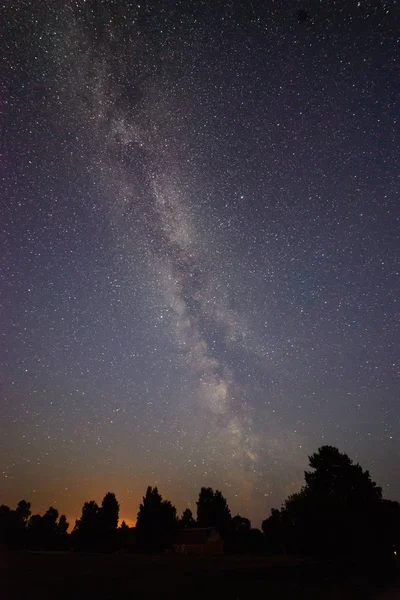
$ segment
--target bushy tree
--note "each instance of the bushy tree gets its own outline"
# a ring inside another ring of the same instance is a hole
[[[16,509],[15,511],[18,522],[24,527],[26,526],[28,521],[31,514],[31,503],[24,500],[21,500],[18,504]]]
[[[305,471],[306,484],[299,493],[294,494],[287,499],[280,511],[273,510],[271,515],[262,525],[267,544],[274,550],[278,548],[284,549],[288,552],[328,556],[350,555],[355,556],[374,556],[384,553],[384,542],[380,523],[382,512],[382,490],[372,481],[368,471],[364,471],[359,464],[354,464],[346,454],[340,453],[338,449],[330,446],[324,446],[308,458],[312,471]]]
[[[285,553],[286,551],[285,542],[286,538],[282,514],[282,511],[273,508],[271,511],[271,516],[262,522],[262,528],[265,538],[265,547],[267,552],[271,554],[280,553]]]
[[[382,489],[373,482],[368,471],[364,471],[359,464],[354,464],[348,456],[332,446],[324,446],[309,457],[309,464],[315,471],[305,471],[306,490],[307,494],[326,499],[330,497],[332,502],[349,507],[355,507],[376,505],[382,498]]]
[[[163,500],[156,487],[149,486],[144,497],[138,513],[136,527],[138,542],[140,548],[145,551],[152,552],[159,552],[171,547],[174,541],[178,525],[177,513],[176,508],[172,505],[170,501]]]
[[[250,520],[238,514],[231,519],[229,530],[225,532],[224,541],[224,551],[230,553],[248,553],[250,550],[250,538],[251,524]]]
[[[61,536],[65,536],[67,533],[69,527],[69,523],[67,522],[66,517],[65,515],[61,515],[58,522],[57,527],[57,535]]]
[[[194,518],[193,517],[192,511],[188,508],[186,508],[183,512],[181,517],[179,521],[179,527],[182,529],[193,528],[196,526],[196,522]]]
[[[251,529],[251,524],[250,520],[237,514],[236,516],[232,518],[231,523],[232,530],[237,533],[246,533],[250,531]]]
[[[98,525],[99,549],[105,552],[110,552],[115,550],[117,546],[117,535],[116,533],[118,525],[119,515],[119,504],[114,493],[109,492],[104,497],[100,508],[98,512]]]
[[[10,527],[11,519],[11,515],[12,511],[9,506],[3,504],[0,507],[0,544],[7,544],[8,532]]]
[[[82,514],[80,519],[76,520],[74,529],[72,533],[73,546],[77,549],[87,550],[90,549],[95,549],[98,547],[99,527],[98,529],[99,521],[99,506],[94,500],[84,503],[82,510]]]
[[[118,539],[116,533],[118,525],[119,513],[119,504],[114,493],[109,492],[104,496],[100,508],[95,501],[85,502],[82,509],[82,514],[80,519],[76,521],[74,529],[72,533],[73,547],[77,549],[94,550],[105,552],[109,552],[116,549]]]
[[[109,492],[104,496],[101,507],[99,511],[99,519],[101,528],[107,531],[114,531],[118,528],[119,512],[119,504],[114,493]]]
[[[214,491],[211,487],[202,487],[199,494],[199,498],[197,502],[197,523],[199,527],[214,527],[224,539],[229,534],[231,526],[231,515],[229,507],[225,498],[219,490]]]
[[[251,528],[249,532],[246,535],[247,540],[246,551],[250,554],[260,554],[265,553],[265,538],[262,531],[256,528]]]
[[[69,526],[64,515],[59,516],[57,509],[50,507],[43,516],[35,515],[31,516],[28,523],[28,545],[30,549],[53,550],[62,550],[68,547],[67,531]]]
[[[14,511],[4,504],[0,508],[0,541],[12,549],[18,549],[23,548],[26,544],[26,536],[27,524],[30,514],[30,503],[23,500],[21,500]]]
[[[84,531],[93,532],[97,530],[98,521],[99,507],[95,501],[90,501],[83,504],[81,519],[76,522],[75,528]]]

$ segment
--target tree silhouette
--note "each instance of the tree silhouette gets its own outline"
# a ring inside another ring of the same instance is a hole
[[[312,471],[305,471],[306,484],[300,492],[289,497],[280,511],[274,510],[269,518],[263,522],[262,527],[271,548],[283,547],[287,552],[329,556],[347,555],[360,556],[375,556],[377,552],[382,553],[383,537],[380,528],[382,501],[382,490],[372,481],[368,471],[363,471],[359,464],[354,464],[348,456],[339,452],[337,448],[325,445],[308,458]]]
[[[25,527],[27,523],[31,513],[31,503],[24,500],[21,500],[18,504],[16,509],[15,511],[17,519],[21,525]]]
[[[73,547],[76,549],[95,550],[105,552],[109,552],[116,549],[118,541],[118,537],[116,533],[118,527],[119,511],[119,504],[114,493],[108,492],[104,497],[100,508],[95,501],[85,502],[82,509],[82,514],[80,519],[76,521],[72,536]]]
[[[60,536],[65,536],[67,533],[69,527],[69,523],[67,522],[66,517],[65,515],[61,515],[58,522],[57,527],[57,534]]]
[[[233,531],[239,533],[246,533],[250,531],[251,529],[251,523],[249,519],[242,517],[238,514],[236,516],[232,518],[231,524],[232,528]]]
[[[169,501],[163,500],[156,487],[153,488],[149,486],[143,499],[143,503],[140,505],[137,520],[136,528],[139,547],[143,550],[149,552],[159,552],[171,547],[174,541],[178,524],[176,509]]]
[[[115,546],[120,550],[129,551],[136,550],[136,530],[134,527],[132,528],[129,527],[124,520],[123,520],[119,528],[115,532],[115,539],[116,541]]]
[[[308,493],[326,497],[334,496],[336,501],[349,506],[358,506],[361,504],[373,504],[382,499],[382,489],[373,482],[368,471],[363,471],[359,464],[354,464],[348,456],[339,452],[337,448],[330,446],[324,446],[309,457],[309,464],[315,471],[305,471],[306,488]]]
[[[65,515],[62,515],[58,521],[58,512],[55,508],[50,507],[43,516],[38,515],[34,515],[30,517],[27,530],[28,536],[28,545],[31,549],[54,550],[66,549],[68,545],[67,533],[68,525]]]
[[[398,502],[384,499],[386,500],[382,500],[381,513],[381,520],[380,524],[382,535],[384,539],[385,548],[390,549],[390,553],[400,555],[400,503]]]
[[[224,540],[224,548],[226,552],[237,553],[242,553],[249,552],[251,524],[250,520],[237,514],[236,516],[231,519],[230,523],[229,530],[225,531]]]
[[[102,529],[108,531],[112,531],[116,530],[118,526],[119,514],[119,504],[114,493],[109,492],[104,496],[101,507],[99,511],[99,516],[100,522]]]
[[[183,513],[179,521],[179,527],[182,529],[193,528],[196,526],[196,522],[194,518],[193,517],[192,511],[188,508],[186,508]]]
[[[94,531],[97,529],[99,509],[98,505],[94,500],[89,502],[85,502],[83,506],[81,520],[77,521],[75,527],[82,530],[90,531]]]
[[[72,533],[73,544],[76,549],[91,549],[96,548],[98,541],[99,507],[95,501],[91,501],[89,502],[85,502],[82,509],[82,514],[80,519],[76,521],[74,529]]]
[[[247,552],[253,554],[260,554],[265,552],[265,538],[263,534],[259,529],[255,528],[251,528],[249,532],[246,535],[247,538],[246,549]]]
[[[30,503],[22,499],[18,504],[15,510],[11,510],[8,506],[4,505],[0,506],[0,540],[10,548],[15,549],[19,549],[24,547],[26,543],[26,528],[30,513]]]
[[[323,446],[309,457],[310,470],[305,471],[305,484],[301,490],[287,498],[280,510],[272,508],[270,517],[262,522],[262,532],[252,528],[248,519],[239,515],[232,517],[226,500],[220,491],[207,487],[201,487],[197,504],[197,521],[187,507],[178,521],[175,507],[169,501],[164,500],[156,487],[148,487],[139,509],[136,528],[129,528],[124,521],[118,529],[119,505],[114,493],[109,492],[104,496],[100,508],[95,501],[84,502],[81,518],[76,521],[72,534],[68,536],[68,525],[65,515],[59,516],[57,509],[51,507],[42,515],[32,515],[29,501],[21,500],[14,510],[5,505],[0,505],[0,543],[5,544],[11,549],[46,549],[56,550],[69,548],[96,551],[111,551],[117,548],[138,549],[149,552],[159,552],[172,547],[178,528],[214,527],[223,537],[225,551],[241,553],[278,552],[328,557],[357,557],[375,570],[388,565],[396,552],[400,553],[400,503],[382,499],[382,490],[371,478],[370,474],[333,446]]]
[[[43,541],[42,522],[42,518],[40,514],[35,514],[30,517],[27,527],[28,548],[31,550],[35,550],[44,549]]]
[[[99,548],[104,552],[109,552],[116,549],[117,541],[116,531],[118,526],[119,514],[119,504],[114,493],[108,492],[104,497],[97,516],[98,522],[98,534]]]
[[[50,507],[42,517],[41,522],[42,543],[44,548],[49,549],[53,549],[56,544],[56,539],[58,531],[57,528],[57,522],[59,514],[56,508]]]
[[[50,531],[55,532],[56,532],[56,527],[59,514],[57,509],[50,507],[43,516],[42,519],[44,527]]]
[[[8,531],[10,526],[11,518],[11,514],[12,512],[9,506],[5,505],[1,505],[0,508],[0,544],[7,544],[8,540]]]
[[[212,488],[202,487],[199,494],[199,498],[197,502],[197,523],[199,527],[215,527],[222,537],[225,538],[229,533],[231,526],[231,514],[226,500],[220,491],[218,489],[214,492]]]
[[[282,515],[282,511],[273,508],[271,511],[271,516],[262,522],[262,530],[265,536],[265,543],[266,549],[270,554],[281,553],[285,553],[286,551],[285,541],[287,536],[285,534],[285,526]]]

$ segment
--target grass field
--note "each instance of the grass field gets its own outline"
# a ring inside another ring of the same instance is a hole
[[[178,556],[170,555],[153,557],[127,554],[111,555],[68,553],[43,553],[5,552],[0,555],[0,600],[34,599],[75,600],[91,599],[170,598],[202,599],[213,598],[237,600],[246,600],[254,598],[273,600],[299,599],[344,600],[372,599],[381,600],[400,600],[400,584],[393,578],[386,581],[376,577],[371,570],[357,571],[353,567],[318,563],[294,558],[233,556],[205,557]]]

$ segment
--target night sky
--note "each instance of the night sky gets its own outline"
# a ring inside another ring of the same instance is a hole
[[[133,523],[147,485],[154,485],[182,511],[188,505],[193,511],[201,485],[222,489],[234,515],[238,511],[256,526],[291,493],[301,488],[308,455],[324,444],[334,445],[369,470],[388,498],[400,500],[399,311],[399,91],[398,52],[399,10],[395,0],[299,1],[142,0],[137,3],[108,0],[3,1],[2,33],[3,82],[0,286],[1,374],[0,421],[0,501],[13,506],[21,497],[31,501],[33,512],[44,512],[51,504],[74,521],[86,499],[100,502],[106,491],[114,491],[121,504],[121,517]]]

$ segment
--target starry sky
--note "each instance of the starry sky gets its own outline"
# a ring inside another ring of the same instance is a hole
[[[289,495],[301,488],[308,455],[324,444],[334,445],[369,470],[388,498],[400,500],[398,469],[400,449],[399,349],[399,218],[398,51],[399,11],[394,0],[329,1],[217,0],[52,0],[4,2],[2,23],[3,81],[0,291],[0,429],[0,501],[12,505],[24,497],[38,513],[53,505],[73,522],[86,499],[100,502],[106,491],[114,491],[121,504],[121,517],[133,523],[146,486],[154,485],[181,510],[194,505],[201,485],[222,489],[234,514],[238,511],[256,526]]]

